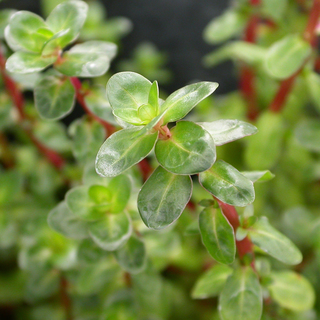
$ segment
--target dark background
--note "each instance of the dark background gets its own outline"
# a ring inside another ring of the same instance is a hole
[[[177,89],[191,81],[217,81],[220,85],[218,94],[226,92],[235,87],[236,83],[233,73],[231,63],[225,63],[213,69],[207,69],[203,67],[201,61],[204,55],[212,51],[214,47],[206,44],[202,38],[202,31],[212,18],[220,15],[226,8],[230,6],[230,1],[220,0],[106,0],[102,1],[107,9],[109,17],[118,16],[124,16],[130,19],[133,24],[133,29],[131,33],[122,40],[123,46],[123,51],[120,58],[127,58],[135,47],[140,43],[144,41],[150,41],[154,43],[158,49],[167,53],[169,57],[168,67],[174,72],[174,78],[172,84],[166,87],[169,92]],[[40,0],[4,0],[0,5],[0,9],[5,8],[14,8],[20,10],[28,10],[40,14]]]

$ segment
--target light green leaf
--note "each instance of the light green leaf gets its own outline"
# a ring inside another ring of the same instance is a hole
[[[104,218],[109,211],[110,203],[108,202],[98,203],[90,196],[89,192],[90,186],[79,186],[81,187],[76,187],[68,191],[65,198],[67,204],[69,208],[74,215],[80,219],[88,221],[93,221]]]
[[[219,146],[233,141],[257,133],[257,128],[251,124],[243,121],[237,120],[218,120],[211,122],[198,122],[197,124],[202,126],[206,130],[209,132],[213,139],[216,146]]]
[[[305,119],[298,124],[294,132],[295,137],[302,146],[307,149],[311,151],[319,153],[320,151],[320,123],[318,119]]]
[[[88,226],[87,222],[80,220],[77,216],[72,213],[65,202],[61,202],[52,210],[51,210],[48,216],[48,223],[51,228],[67,237],[77,239],[83,239],[89,237],[88,230]]]
[[[131,236],[129,239],[121,248],[114,252],[116,259],[122,268],[128,272],[134,274],[140,273],[145,269],[146,265],[146,254],[144,242],[135,236]]]
[[[107,84],[107,92],[108,98],[114,113],[114,115],[131,124],[138,125],[144,124],[138,115],[138,110],[140,106],[148,103],[150,88],[151,90],[151,82],[142,76],[136,73],[132,72],[121,72],[112,76],[109,80]]]
[[[318,111],[319,113],[320,111],[320,76],[316,72],[310,71],[312,72],[308,72],[305,78],[308,91],[311,99]]]
[[[8,59],[6,63],[6,68],[9,72],[22,74],[33,73],[38,72],[43,70],[56,61],[57,57],[53,55],[48,57],[44,57],[39,54],[35,53],[19,51],[12,54]]]
[[[177,123],[175,127],[170,130],[172,136],[166,140],[158,140],[155,147],[155,152],[158,162],[167,170],[176,174],[195,174],[207,170],[212,166],[216,159],[216,149],[212,138],[210,134],[200,126],[188,121],[182,121]]]
[[[18,171],[12,170],[8,170],[4,172],[0,172],[0,186],[1,184],[0,193],[0,205],[2,205],[8,203],[14,199],[21,189],[22,185],[22,176]]]
[[[108,189],[112,191],[111,194],[110,204],[111,204],[110,208],[110,212],[115,213],[117,213],[123,211],[127,205],[128,202],[130,197],[131,189],[131,181],[129,177],[125,175],[120,175],[113,178],[108,185]]]
[[[246,20],[244,16],[240,12],[231,9],[226,11],[221,15],[215,18],[208,24],[204,30],[203,36],[205,41],[210,44],[217,44],[225,41],[241,33],[245,25]]]
[[[207,207],[200,213],[199,220],[199,224],[202,241],[210,254],[214,259],[221,263],[226,264],[230,264],[234,261],[236,252],[234,232],[232,227],[226,218],[225,218],[220,209],[212,207]]]
[[[81,77],[97,77],[102,75],[106,73],[109,68],[111,59],[115,56],[117,49],[116,45],[112,43],[105,42],[99,41],[90,41],[73,46],[69,51],[68,51],[63,54],[61,61],[55,65],[56,69],[62,73],[68,76]]]
[[[305,62],[310,55],[312,51],[310,44],[302,39],[301,35],[291,34],[273,44],[269,49],[266,55],[265,62],[265,67],[270,76],[279,79],[285,79],[289,77],[299,70]]]
[[[68,78],[62,78],[56,75],[50,75],[48,74],[41,78],[37,81],[34,92],[35,106],[41,117],[47,119],[54,120],[62,118],[71,112],[74,106],[75,100],[75,90],[73,86]]]
[[[210,95],[215,91],[219,84],[215,82],[198,82],[184,87],[178,90],[171,94],[161,106],[161,110],[167,110],[163,118],[163,126],[169,122],[173,122],[181,119],[185,117],[197,104]]]
[[[156,230],[161,229],[166,227],[178,219],[190,199],[192,191],[192,182],[190,177],[188,176],[175,175],[167,171],[159,166],[152,174],[145,183],[140,191],[138,198],[138,208],[142,219],[146,225],[148,227]]]
[[[270,276],[272,282],[267,286],[270,291],[272,299],[278,303],[281,306],[292,311],[297,312],[305,311],[313,308],[315,301],[315,294],[314,290],[308,280],[300,274],[288,270],[286,271],[272,272]]]
[[[282,143],[285,129],[282,116],[280,113],[268,112],[264,112],[259,118],[256,124],[259,132],[248,140],[248,144],[244,154],[246,163],[251,169],[256,170],[262,170],[274,166],[278,160],[281,154],[282,148]]]
[[[120,213],[118,214],[108,214],[101,220],[90,223],[89,228],[90,235],[96,244],[103,249],[108,251],[112,251],[116,250],[128,240],[132,232],[131,220],[127,213]]]
[[[57,6],[50,14],[47,19],[46,22],[49,28],[56,34],[62,31],[66,31],[63,37],[60,38],[58,43],[61,49],[71,42],[76,39],[85,21],[87,16],[88,6],[85,2],[81,1],[65,1]]]
[[[247,178],[243,175],[237,170],[229,164],[219,159],[213,166],[212,168],[204,172],[200,173],[199,180],[202,186],[217,198],[223,202],[235,206],[246,206],[254,201],[255,195],[254,189],[252,181]]]
[[[191,295],[193,299],[205,299],[217,296],[222,290],[228,277],[233,273],[233,269],[228,266],[224,265],[216,264],[211,268],[201,275],[198,279],[194,287],[193,287]]]
[[[275,176],[273,173],[268,170],[263,170],[265,171],[242,171],[241,174],[242,174],[253,182],[253,183],[258,182],[265,182],[270,180],[274,178]]]
[[[4,31],[9,22],[9,21],[12,16],[12,15],[16,13],[16,10],[10,9],[4,9],[0,11],[0,39],[4,39]]]
[[[249,229],[249,235],[253,243],[268,254],[286,264],[290,265],[294,265],[299,264],[302,260],[302,255],[298,248],[285,236],[270,225],[266,217],[262,217],[253,225]]]
[[[219,305],[220,316],[222,320],[260,320],[262,313],[262,292],[260,284],[256,274],[250,267],[240,267],[228,278],[220,296]]]
[[[274,19],[280,22],[281,18],[283,17],[286,10],[288,4],[288,0],[263,0],[262,3],[262,8],[263,12],[273,19]],[[275,9],[276,7],[276,11]]]
[[[148,104],[149,104],[154,107],[156,115],[159,113],[159,93],[158,82],[156,81],[154,81],[151,86],[148,98]]]
[[[43,19],[39,16],[33,13],[26,11],[19,11],[12,15],[8,25],[5,30],[5,37],[8,44],[14,51],[21,50],[32,51],[30,52],[40,53],[43,45],[53,34],[47,27]]]
[[[130,129],[123,129],[111,135],[104,143],[99,150],[96,160],[96,172],[102,176],[111,177],[118,175],[143,159],[150,153],[156,141],[159,132],[155,132],[143,135],[139,135],[140,128],[132,128]]]
[[[204,64],[208,67],[212,67],[226,60],[231,59],[238,59],[250,65],[260,65],[264,60],[266,52],[266,49],[262,47],[255,44],[250,43],[243,41],[234,41],[227,44],[209,54],[204,57]]]

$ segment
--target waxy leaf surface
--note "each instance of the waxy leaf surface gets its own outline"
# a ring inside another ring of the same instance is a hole
[[[222,320],[260,320],[262,313],[262,292],[260,284],[256,274],[250,266],[248,267],[239,267],[228,279],[220,296],[219,307],[220,315]]]
[[[200,277],[197,281],[192,291],[192,298],[197,299],[205,299],[217,296],[222,290],[225,284],[228,277],[233,273],[233,269],[228,266],[224,265],[216,264],[211,268],[204,273]]]
[[[35,106],[41,117],[46,119],[55,120],[59,119],[65,116],[71,112],[73,108],[75,101],[75,91],[69,79],[62,79],[61,77],[54,75],[44,75],[36,84],[34,91]]]
[[[305,311],[313,308],[315,300],[315,294],[314,290],[312,286],[307,279],[300,274],[296,273],[292,271],[287,270],[285,271],[272,272],[270,276],[271,278],[271,283],[267,286],[270,291],[272,299],[284,308],[297,312]]]
[[[155,153],[158,161],[164,168],[173,173],[180,174],[195,174],[209,169],[213,164],[216,159],[216,152],[213,140],[209,133],[201,127],[192,122],[185,121],[181,121],[170,131],[172,135],[168,140],[158,140],[155,147]]]
[[[199,174],[199,180],[202,186],[217,198],[223,202],[235,206],[246,206],[254,201],[255,195],[254,189],[252,181],[247,178],[243,175],[237,170],[229,164],[219,159],[209,170]]]
[[[296,265],[302,261],[302,255],[298,248],[285,236],[270,225],[266,217],[261,217],[255,224],[251,226],[248,233],[253,243],[268,254],[286,264],[291,265]]]
[[[129,239],[121,248],[114,252],[116,259],[122,268],[128,272],[134,274],[138,273],[144,270],[146,266],[146,252],[144,242],[135,236],[131,236]]]
[[[190,199],[192,191],[192,182],[189,176],[176,175],[169,172],[159,166],[152,174],[145,183],[140,191],[138,198],[138,208],[142,219],[149,228],[156,229],[161,229],[166,227],[178,219]]]
[[[112,76],[109,80],[107,84],[107,95],[115,116],[116,116],[127,122],[136,125],[140,125],[144,122],[139,118],[138,114],[138,110],[141,105],[148,103],[149,94],[151,87],[151,82],[142,76],[136,73],[132,72],[121,72]]]
[[[210,133],[213,139],[216,146],[219,146],[242,138],[256,133],[258,128],[246,122],[238,120],[218,120],[213,122],[201,122],[197,123]]]
[[[93,240],[97,245],[103,249],[108,251],[112,251],[116,250],[128,240],[131,234],[132,230],[131,221],[127,213],[119,213],[117,214],[107,214],[103,219],[90,223],[89,228],[90,235]]]
[[[215,91],[218,86],[218,84],[214,82],[199,82],[184,87],[178,90],[171,94],[161,106],[161,110],[167,110],[163,118],[163,124],[167,124],[169,122],[173,122],[181,119],[185,117],[197,104],[210,95]]]
[[[271,46],[267,53],[265,63],[266,69],[269,74],[274,77],[278,79],[284,79],[289,77],[299,70],[300,67],[304,64],[306,60],[310,55],[312,51],[310,44],[304,40],[302,38],[300,35],[289,35],[284,38],[278,41]]]
[[[210,254],[214,259],[221,263],[225,264],[229,264],[234,261],[236,252],[234,232],[232,227],[226,218],[225,218],[220,209],[212,207],[207,207],[200,213],[199,220],[199,224],[202,241]]]
[[[139,135],[139,128],[133,128],[129,129],[124,129],[115,133],[108,138],[101,147],[96,158],[96,172],[102,176],[111,177],[116,176],[140,161],[150,153],[154,145],[158,135],[158,132],[141,135]]]

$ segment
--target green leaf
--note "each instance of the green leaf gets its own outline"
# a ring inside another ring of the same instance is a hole
[[[222,320],[260,320],[262,313],[262,291],[256,273],[249,267],[240,267],[228,278],[220,296],[219,305],[220,316]]]
[[[167,170],[176,174],[195,174],[207,170],[212,166],[216,159],[216,149],[212,138],[208,132],[201,127],[192,122],[186,121],[182,121],[177,123],[175,127],[170,130],[172,136],[166,140],[158,140],[155,147],[155,152],[158,162]]]
[[[115,44],[106,42],[98,41],[89,41],[74,46],[68,51],[63,54],[61,61],[55,65],[56,69],[62,73],[68,76],[79,77],[97,77],[102,75],[106,73],[109,68],[111,59],[115,56],[117,48]]]
[[[184,87],[178,90],[171,94],[161,106],[161,110],[167,110],[163,118],[163,126],[169,122],[173,122],[181,119],[185,117],[197,104],[210,95],[215,91],[219,84],[215,82],[199,82]]]
[[[103,249],[108,251],[112,251],[116,250],[128,240],[132,232],[131,220],[127,213],[120,213],[118,214],[108,214],[101,220],[90,223],[89,228],[90,235],[96,244]]]
[[[253,243],[268,254],[286,264],[290,265],[294,265],[299,264],[302,260],[302,255],[298,248],[285,236],[270,225],[266,217],[261,217],[249,230],[249,235]]]
[[[154,81],[151,86],[148,98],[148,104],[149,104],[154,107],[156,115],[159,113],[159,93],[158,82],[156,81]]]
[[[256,170],[262,170],[274,166],[278,160],[281,154],[282,148],[282,143],[285,130],[282,115],[279,113],[269,112],[269,111],[262,114],[259,118],[256,124],[259,132],[248,140],[248,144],[244,154],[246,163],[251,169]]]
[[[153,119],[157,116],[157,111],[153,106],[148,103],[148,104],[141,105],[138,110],[138,116],[143,124],[148,124]]]
[[[194,287],[193,287],[191,295],[193,299],[205,299],[217,296],[222,290],[225,284],[227,279],[232,273],[233,269],[228,266],[216,264],[211,268],[201,275],[198,279]]]
[[[260,65],[264,60],[266,52],[266,49],[262,47],[255,44],[250,43],[243,41],[234,41],[227,44],[209,54],[204,57],[204,64],[208,67],[212,67],[226,60],[231,59],[238,59],[250,65]]]
[[[1,184],[0,193],[0,206],[8,203],[14,199],[21,189],[22,185],[22,178],[21,174],[17,171],[12,170],[8,170],[4,172],[0,172],[0,186]]]
[[[9,22],[9,21],[12,16],[12,15],[16,13],[16,10],[10,9],[4,9],[0,11],[0,39],[4,39],[5,36],[4,35],[5,29]]]
[[[202,186],[217,198],[223,202],[235,206],[246,206],[254,201],[255,195],[254,189],[252,181],[247,178],[243,175],[237,170],[229,164],[219,159],[213,166],[212,168],[204,172],[199,174],[199,180]]]
[[[265,59],[265,67],[270,76],[279,79],[285,79],[289,77],[299,70],[303,65],[306,61],[306,60],[310,55],[312,51],[310,44],[302,39],[301,35],[291,34],[278,41],[271,46],[268,51]]]
[[[272,299],[284,308],[297,312],[305,311],[313,308],[315,301],[315,294],[314,290],[308,280],[300,274],[288,270],[286,271],[272,272],[270,276],[272,282],[267,286],[270,291]]]
[[[74,106],[75,100],[75,90],[73,86],[68,78],[62,78],[57,75],[52,75],[48,74],[41,78],[37,82],[34,91],[35,106],[37,110],[42,118],[47,119],[54,120],[62,118],[71,112]]]
[[[11,18],[8,25],[5,30],[5,34],[6,40],[8,44],[14,51],[21,50],[32,51],[30,52],[40,53],[42,49],[44,43],[52,36],[52,32],[46,28],[47,26],[44,21],[41,17],[33,13],[26,11],[21,11],[14,13]],[[42,31],[47,30],[47,33]]]
[[[111,177],[118,175],[143,159],[150,153],[156,141],[159,132],[155,132],[143,135],[139,135],[140,128],[132,128],[130,129],[123,129],[111,135],[105,142],[99,150],[96,160],[96,172],[102,176]]]
[[[167,171],[159,166],[152,174],[145,183],[140,191],[138,198],[138,208],[142,219],[147,227],[158,230],[166,227],[178,219],[190,199],[192,191],[192,182],[190,177],[188,176],[175,175]]]
[[[72,213],[80,219],[89,221],[93,221],[104,218],[109,211],[110,204],[109,202],[97,203],[90,197],[89,192],[89,186],[79,186],[81,187],[76,187],[68,191],[65,198],[67,204]]]
[[[202,126],[206,130],[209,132],[213,139],[216,146],[219,146],[256,133],[258,128],[246,122],[238,120],[218,120],[213,122],[198,122],[197,124]]]
[[[135,236],[131,236],[127,242],[119,249],[114,253],[116,259],[122,268],[128,272],[134,274],[141,272],[145,269],[146,265],[146,254],[144,242]]]
[[[316,72],[312,71],[311,71],[309,72],[308,72],[305,78],[308,91],[311,99],[318,111],[319,113],[320,111],[320,77]]]
[[[44,57],[39,54],[35,53],[19,51],[12,54],[8,59],[6,63],[6,68],[9,72],[22,74],[33,73],[38,72],[43,70],[56,61],[57,57],[53,55],[48,57]]]
[[[107,93],[109,101],[113,110],[114,114],[121,119],[131,124],[138,125],[144,124],[138,115],[138,110],[140,106],[148,103],[150,88],[151,90],[151,82],[142,76],[136,73],[132,72],[121,72],[112,76],[109,80],[107,84]]]
[[[89,237],[88,230],[88,226],[87,222],[81,220],[70,210],[65,202],[60,202],[54,209],[50,211],[47,219],[48,223],[51,228],[67,237],[77,239],[83,239]]]
[[[262,3],[263,7],[262,8],[263,12],[273,19],[274,19],[280,22],[281,18],[283,18],[285,12],[288,4],[288,0],[263,0]],[[275,9],[276,7],[276,11]]]
[[[65,1],[57,6],[50,14],[46,20],[46,23],[51,30],[56,34],[62,31],[66,33],[60,38],[58,43],[60,48],[61,49],[76,39],[85,21],[87,16],[88,6],[85,2],[81,1]]]
[[[128,203],[130,197],[131,189],[131,181],[129,177],[125,175],[119,175],[111,180],[109,184],[108,183],[108,188],[112,191],[111,195],[110,204],[110,212],[115,213],[121,212],[124,210]]]
[[[305,119],[298,124],[294,132],[295,137],[302,146],[308,150],[319,153],[320,151],[320,123],[318,119]]]
[[[231,9],[226,11],[221,15],[214,19],[208,24],[204,30],[203,37],[206,42],[210,44],[218,44],[227,40],[241,33],[245,25],[245,19],[243,15],[239,12]]]
[[[221,263],[226,264],[230,264],[234,261],[236,252],[234,232],[232,227],[226,218],[225,218],[220,209],[212,207],[208,207],[203,210],[200,214],[199,219],[199,224],[202,241],[210,254],[215,260]]]
[[[268,170],[263,170],[265,171],[242,171],[241,174],[242,174],[253,182],[253,183],[258,182],[265,182],[270,180],[274,178],[275,176],[273,173]]]

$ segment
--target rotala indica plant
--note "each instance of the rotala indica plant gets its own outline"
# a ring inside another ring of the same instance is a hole
[[[317,319],[313,309],[315,293],[307,278],[299,273],[306,263],[299,249],[289,238],[295,238],[297,227],[287,214],[288,228],[281,227],[288,237],[276,229],[266,216],[275,220],[273,212],[278,212],[279,203],[268,197],[267,186],[284,175],[276,165],[284,135],[283,120],[279,113],[264,113],[255,126],[249,123],[260,115],[252,89],[253,70],[242,64],[245,81],[243,98],[234,93],[212,105],[212,95],[218,87],[217,83],[204,81],[186,85],[167,96],[160,94],[157,80],[152,82],[138,73],[125,71],[111,75],[109,68],[118,48],[114,43],[93,39],[93,32],[98,26],[89,18],[97,15],[107,31],[97,1],[73,1],[61,1],[45,19],[31,12],[6,10],[0,13],[0,37],[2,41],[0,56],[1,85],[0,100],[0,307],[14,319],[121,320],[220,319],[224,320]],[[239,1],[239,7],[210,24],[205,37],[220,42],[240,32],[247,19],[256,19],[257,2]],[[298,246],[318,256],[319,236],[313,248],[305,238],[316,234],[305,226],[320,224],[309,212],[307,222],[298,215],[304,208],[294,209],[293,215],[307,231]],[[287,40],[300,53],[299,68],[286,69],[280,79],[295,76],[313,50],[296,35]],[[67,130],[61,120],[77,107],[82,107],[86,115],[73,121]],[[245,51],[225,49],[210,56],[209,60],[216,62]],[[289,150],[283,166],[293,163],[292,152],[298,148],[288,132]],[[264,49],[254,48],[250,57],[263,59]],[[300,140],[307,139],[305,130],[301,124],[295,133]],[[232,116],[233,104],[240,109],[248,102],[247,116],[237,110]],[[280,67],[275,67],[269,57],[266,62],[279,79]],[[319,176],[316,164],[305,182]],[[34,100],[25,99],[23,91],[33,91]],[[302,149],[297,149],[305,159],[311,159]],[[108,39],[107,35],[98,34],[98,39]],[[273,165],[278,177],[268,170]],[[198,301],[210,298],[207,304]],[[244,152],[245,164],[240,161]],[[318,269],[311,265],[311,272]]]

